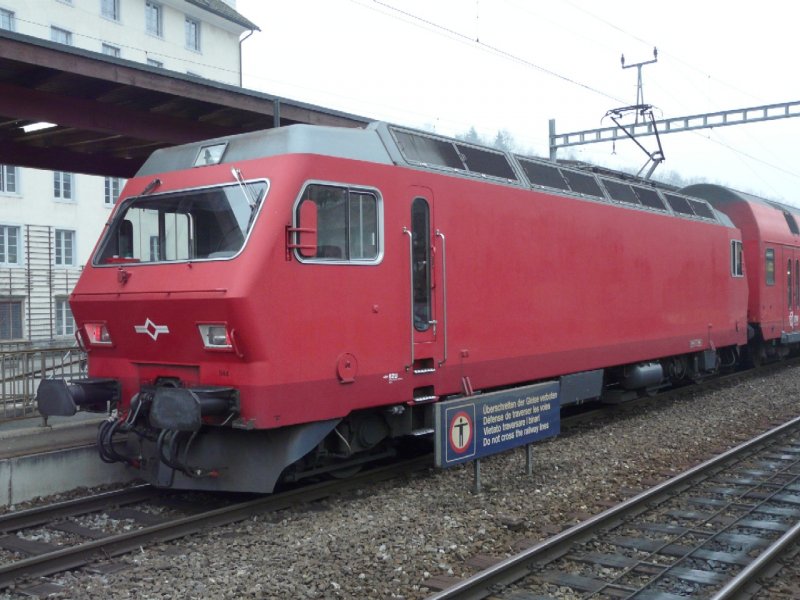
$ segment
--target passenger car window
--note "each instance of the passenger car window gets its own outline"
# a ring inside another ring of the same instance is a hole
[[[731,274],[735,277],[743,277],[742,241],[736,240],[731,240]]]
[[[775,251],[771,248],[767,248],[765,255],[765,275],[766,285],[771,286],[775,284]]]

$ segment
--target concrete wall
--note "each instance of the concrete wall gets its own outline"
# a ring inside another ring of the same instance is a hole
[[[89,487],[131,481],[135,472],[118,463],[108,464],[101,461],[94,446],[85,446],[77,448],[29,455],[0,460],[0,504],[8,506],[38,497],[67,492],[82,487]]]

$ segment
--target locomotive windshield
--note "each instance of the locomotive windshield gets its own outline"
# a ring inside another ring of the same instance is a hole
[[[267,188],[267,182],[250,182],[245,186],[237,184],[132,198],[119,212],[110,227],[95,259],[95,264],[131,263],[147,263],[192,260],[221,259],[233,256],[241,250]]]

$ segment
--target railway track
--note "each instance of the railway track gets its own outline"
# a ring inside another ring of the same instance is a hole
[[[321,484],[267,497],[235,502],[228,496],[213,496],[206,494],[186,494],[159,491],[149,486],[141,486],[0,516],[0,589],[5,589],[33,579],[93,564],[100,558],[107,559],[159,542],[173,540],[207,528],[243,520],[255,514],[261,514],[321,499],[353,488],[362,487],[375,480],[388,479],[411,468],[430,467],[430,456],[418,458],[414,465],[403,464],[364,473],[348,480]],[[655,398],[643,398],[636,402],[599,409],[565,419],[563,424],[570,428],[583,423],[592,423],[602,414],[624,412],[649,403],[658,403],[692,389],[683,388]],[[125,522],[126,531],[111,531],[94,524],[107,518],[110,522]],[[147,506],[161,506],[165,511],[146,511]],[[99,520],[91,515],[104,515]],[[186,497],[195,497],[190,503]]]
[[[737,597],[746,587],[751,593],[756,579],[774,565],[780,554],[800,540],[800,418],[794,419],[588,520],[497,564],[430,597],[430,600],[476,599],[480,598],[528,600],[563,597],[580,598],[638,598],[672,600],[686,597],[724,599]]]
[[[373,483],[390,479],[431,466],[430,457],[426,456],[368,470],[344,480],[326,481],[267,496],[251,497],[242,501],[232,501],[230,495],[216,495],[192,493],[162,492],[147,485],[78,499],[0,516],[0,555],[4,564],[0,564],[0,589],[17,588],[25,590],[37,587],[33,579],[89,565],[100,559],[107,559],[158,543],[177,539],[203,530],[244,520],[254,515],[268,513],[319,500]],[[102,522],[114,524],[116,532],[102,526]],[[147,511],[151,506],[160,506],[167,511]]]

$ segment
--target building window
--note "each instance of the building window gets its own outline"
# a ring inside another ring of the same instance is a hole
[[[14,300],[2,299],[0,302],[0,340],[6,341],[23,339],[22,322],[22,300]]]
[[[55,229],[55,264],[59,266],[75,266],[74,256],[75,238],[75,231],[69,230],[65,230]]]
[[[743,257],[742,242],[734,239],[731,243],[731,274],[735,277],[743,277]]]
[[[20,235],[19,237],[20,227],[14,226],[0,225],[0,265],[15,265],[19,264]]]
[[[375,261],[379,256],[379,226],[378,215],[379,207],[377,195],[371,192],[328,185],[311,184],[307,187],[303,195],[303,201],[298,205],[296,219],[299,227],[303,227],[301,220],[303,205],[309,201],[316,205],[317,223],[317,252],[303,253],[303,257],[321,260],[344,261]]]
[[[766,285],[771,286],[775,284],[775,251],[771,248],[767,248],[765,255],[765,279]]]
[[[69,173],[58,171],[53,171],[54,181],[54,198],[57,199],[71,201],[73,198],[73,177],[71,173]]]
[[[72,32],[57,27],[51,26],[51,40],[55,42],[60,43],[67,45],[72,45]]]
[[[15,31],[15,21],[14,12],[4,9],[0,9],[0,29]]]
[[[156,60],[148,58],[147,61],[147,65],[154,67],[161,68],[163,68],[163,62],[161,61]]]
[[[109,44],[103,43],[102,46],[102,52],[103,54],[115,57],[120,57],[121,53],[120,48]]]
[[[15,166],[7,165],[0,165],[0,192],[11,193],[18,193],[18,178],[17,169]]]
[[[75,324],[71,309],[67,298],[56,298],[55,331],[55,336],[73,336],[75,332]]]
[[[188,49],[200,52],[200,22],[199,22],[188,17],[185,18],[185,41],[187,49]]]
[[[122,185],[122,179],[114,177],[106,177],[105,182],[104,203],[108,206],[113,206],[116,202],[119,196]]]
[[[163,36],[163,17],[162,6],[156,3],[147,1],[145,6],[146,16],[146,32],[159,37]]]
[[[119,0],[101,0],[101,15],[104,17],[115,21],[119,21],[120,17],[119,6]]]

